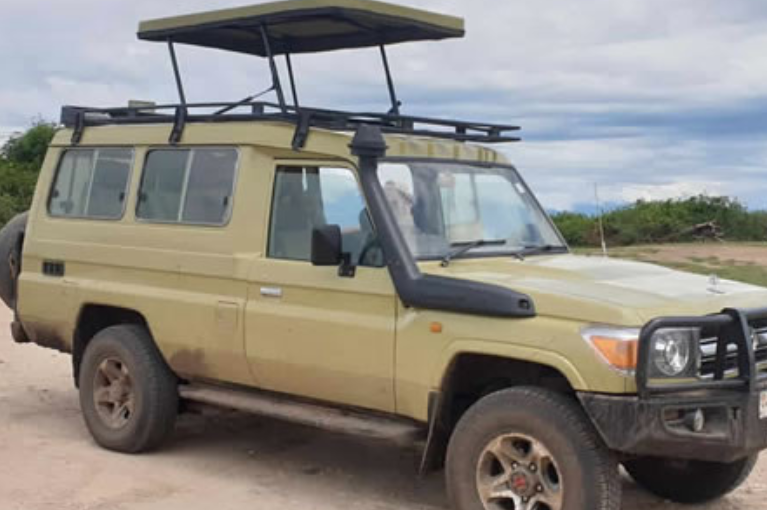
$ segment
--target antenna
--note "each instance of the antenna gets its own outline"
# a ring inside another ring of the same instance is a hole
[[[608,256],[607,246],[605,238],[603,219],[603,212],[600,201],[598,189],[598,184],[594,182],[594,191],[597,211],[598,219],[598,223],[601,243],[602,253],[604,257]]]

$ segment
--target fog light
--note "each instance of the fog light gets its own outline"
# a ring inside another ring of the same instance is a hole
[[[706,422],[704,412],[700,409],[696,410],[685,415],[684,422],[687,427],[693,432],[698,433],[702,432],[705,426]]]

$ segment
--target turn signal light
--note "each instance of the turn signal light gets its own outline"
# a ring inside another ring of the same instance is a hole
[[[628,341],[614,338],[599,336],[591,336],[592,343],[605,359],[609,363],[616,368],[623,370],[633,370],[637,367],[638,351],[638,341]]]

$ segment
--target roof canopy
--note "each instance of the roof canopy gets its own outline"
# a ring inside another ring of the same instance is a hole
[[[406,42],[464,37],[464,19],[370,0],[288,0],[232,9],[146,21],[140,24],[138,35],[140,39],[152,41],[169,41],[263,56],[268,56],[260,28],[266,29],[273,55],[305,53],[377,46]]]

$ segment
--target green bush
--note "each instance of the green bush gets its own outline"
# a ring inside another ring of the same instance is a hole
[[[577,246],[588,246],[594,244],[595,238],[598,245],[598,228],[597,221],[593,218],[583,214],[568,212],[554,214],[553,218],[558,228],[570,245]]]
[[[36,122],[26,132],[12,137],[0,149],[0,227],[17,214],[24,211],[28,210],[31,203],[38,174],[48,146],[56,131],[56,127],[52,124],[41,122]]]
[[[3,160],[13,165],[37,171],[41,166],[48,147],[56,131],[55,125],[39,121],[34,124],[24,133],[14,136],[4,145],[0,151]]]
[[[725,239],[735,241],[767,241],[767,211],[750,211],[737,200],[727,197],[712,197],[703,195],[689,198],[658,201],[638,201],[634,204],[607,212],[603,217],[606,240],[610,246],[672,242],[693,241],[692,226],[713,221],[722,229]],[[570,244],[574,246],[598,246],[600,242],[595,218],[581,214],[559,213],[552,217]]]

